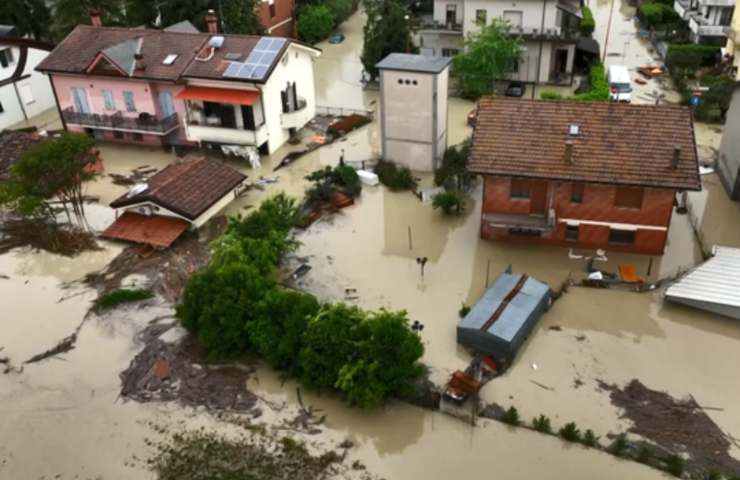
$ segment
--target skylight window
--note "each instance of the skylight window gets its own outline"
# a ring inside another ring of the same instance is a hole
[[[580,132],[580,129],[578,124],[570,124],[569,127],[569,135],[574,136],[578,136]]]
[[[162,63],[165,65],[172,65],[178,57],[178,54],[170,54],[166,56]]]

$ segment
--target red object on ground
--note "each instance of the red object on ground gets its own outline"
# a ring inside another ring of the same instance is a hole
[[[493,371],[497,371],[498,370],[498,366],[494,360],[489,356],[485,356],[482,360],[485,366],[489,369]]]
[[[183,220],[159,216],[147,216],[132,212],[125,212],[101,234],[102,237],[150,245],[156,248],[167,248],[183,233],[190,227],[189,223]]]
[[[94,175],[101,175],[104,171],[104,165],[102,159],[98,157],[94,162],[85,166],[84,169],[85,172]]]
[[[343,193],[339,192],[335,192],[332,196],[331,201],[332,206],[339,209],[347,207],[354,204],[353,198]]]
[[[187,87],[176,95],[176,98],[182,100],[199,100],[219,103],[245,105],[253,105],[259,99],[260,95],[259,91],[235,90],[221,88],[203,87]]]
[[[482,386],[480,381],[479,381],[462,371],[459,370],[454,372],[450,381],[448,384],[448,388],[466,393],[467,394],[472,394],[478,392]]]
[[[158,379],[162,381],[170,377],[170,367],[169,363],[166,359],[162,358],[158,358],[154,365],[154,372]]]

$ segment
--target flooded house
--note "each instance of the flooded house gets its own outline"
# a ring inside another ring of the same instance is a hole
[[[94,16],[91,25],[78,25],[36,69],[48,75],[56,96],[62,120],[66,129],[86,133],[100,140],[167,146],[175,145],[236,146],[256,148],[263,153],[272,153],[314,117],[315,108],[313,59],[320,54],[319,50],[287,38],[219,34],[215,14],[209,12],[206,19],[209,31],[204,33],[181,29],[160,30],[101,26],[100,16]]]
[[[418,32],[418,45],[422,54],[443,57],[452,57],[462,51],[464,39],[480,31],[481,27],[490,23],[496,18],[501,18],[509,24],[511,34],[523,39],[523,54],[516,71],[510,75],[510,79],[533,83],[542,83],[570,85],[573,80],[573,68],[579,35],[578,28],[582,16],[580,2],[569,0],[526,0],[514,3],[502,0],[435,0],[432,17],[424,18]]]
[[[243,191],[247,177],[241,173],[220,161],[203,157],[196,159],[171,164],[149,178],[147,182],[134,185],[128,192],[112,202],[110,206],[117,210],[115,222],[102,233],[102,237],[145,244],[157,248],[165,248],[172,244],[186,230],[199,228],[234,200]]]
[[[469,167],[472,172],[482,175],[484,184],[480,233],[482,238],[646,254],[661,255],[665,248],[676,192],[701,190],[692,116],[687,107],[669,105],[662,106],[589,102],[545,101],[503,98],[484,98],[479,101],[477,122],[474,133]]]
[[[447,148],[447,99],[450,59],[411,54],[391,53],[377,64],[380,74],[382,155],[385,160],[392,161],[405,166],[414,171],[432,172],[438,167]]]

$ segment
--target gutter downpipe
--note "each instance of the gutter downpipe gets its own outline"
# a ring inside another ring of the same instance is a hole
[[[536,86],[540,81],[542,54],[543,50],[543,46],[544,40],[543,40],[545,20],[546,12],[547,0],[543,0],[543,8],[542,12],[540,33],[539,52],[538,57],[537,72],[535,82],[533,85],[532,94],[532,99],[535,99],[536,95]]]

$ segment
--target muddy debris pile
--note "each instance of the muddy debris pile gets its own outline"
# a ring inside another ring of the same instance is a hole
[[[140,333],[137,340],[145,344],[144,348],[130,363],[129,367],[120,374],[122,384],[121,397],[142,402],[165,401],[177,401],[186,406],[203,407],[214,410],[249,411],[254,408],[258,398],[244,387],[251,371],[233,366],[210,366],[206,364],[204,356],[189,336],[178,342],[166,342],[161,337],[176,326],[176,322],[171,321],[167,323],[153,323]]]
[[[132,169],[129,175],[124,175],[112,173],[108,174],[111,179],[113,184],[120,186],[131,186],[146,182],[150,176],[157,172],[157,168],[154,168],[148,165],[144,165]]]
[[[729,454],[732,439],[707,415],[705,410],[711,408],[700,406],[692,396],[686,399],[676,399],[664,392],[649,389],[638,380],[634,379],[623,388],[599,381],[600,388],[609,392],[612,404],[625,410],[622,416],[634,422],[629,431],[646,439],[671,452],[688,454],[687,465],[689,469],[703,470],[712,469],[731,475],[740,475],[740,462]]]
[[[28,247],[66,256],[74,256],[85,251],[100,249],[93,234],[79,228],[68,225],[58,225],[41,221],[34,221],[18,217],[7,212],[0,215],[0,255],[15,248]]]

